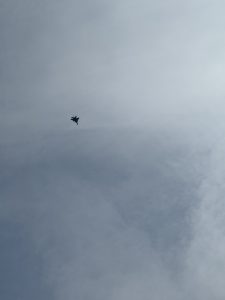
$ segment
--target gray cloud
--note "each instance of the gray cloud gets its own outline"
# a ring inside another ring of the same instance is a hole
[[[126,299],[141,294],[142,299],[147,299],[151,294],[156,300],[168,296],[172,298],[179,297],[181,292],[176,279],[182,268],[183,251],[189,232],[186,216],[194,200],[196,200],[192,166],[188,166],[190,158],[182,143],[175,143],[169,133],[162,135],[159,139],[158,133],[150,132],[140,136],[140,131],[101,131],[82,132],[76,135],[76,140],[72,141],[71,133],[64,137],[46,138],[29,146],[18,148],[17,153],[8,151],[5,169],[8,169],[8,178],[4,177],[4,184],[2,190],[1,218],[9,223],[16,222],[22,226],[29,226],[27,234],[34,251],[42,261],[42,277],[54,295],[54,299],[93,298]]]
[[[187,257],[188,269],[193,275],[194,286],[198,287],[198,298],[213,299],[211,298],[220,299],[224,298],[224,288],[222,282],[224,271],[224,258],[223,254],[224,240],[224,232],[223,228],[224,218],[224,205],[223,201],[224,195],[224,178],[223,161],[224,145],[220,136],[215,146],[209,159],[208,167],[199,190],[199,194],[201,199],[193,213],[193,229],[192,227],[193,237]]]
[[[1,261],[0,292],[3,299],[108,299],[112,300],[179,299],[223,299],[225,293],[222,280],[224,274],[223,199],[223,141],[224,83],[223,3],[219,1],[199,1],[180,2],[175,0],[165,1],[89,1],[24,1],[2,1],[0,34],[2,41],[0,51],[1,72],[0,77],[1,94],[0,131],[0,183]],[[80,113],[80,125],[75,128],[69,118],[72,113]]]

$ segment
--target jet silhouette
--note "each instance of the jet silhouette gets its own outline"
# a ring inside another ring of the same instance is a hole
[[[72,116],[71,119],[74,123],[75,122],[78,126],[79,117],[75,116]]]

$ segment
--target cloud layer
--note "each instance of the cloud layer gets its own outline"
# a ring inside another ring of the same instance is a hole
[[[0,51],[1,74],[0,151],[0,201],[1,242],[0,259],[3,272],[0,276],[0,294],[3,299],[21,298],[25,299],[144,300],[224,299],[225,293],[223,286],[224,272],[224,172],[223,113],[224,79],[223,3],[219,1],[190,1],[186,3],[174,0],[166,1],[97,1],[16,1],[12,0],[1,4],[1,31],[2,41]],[[80,125],[75,128],[69,118],[72,113],[80,113]]]

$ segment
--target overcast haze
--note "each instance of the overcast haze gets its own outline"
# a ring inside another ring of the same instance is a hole
[[[103,0],[71,1],[0,0],[0,106],[0,224],[0,298],[6,300],[17,299],[70,300],[164,300],[221,300],[225,298],[224,278],[225,274],[225,213],[225,140],[224,114],[225,79],[224,2],[220,1],[188,1],[169,0],[165,1]],[[79,127],[69,120],[72,114],[80,115]]]

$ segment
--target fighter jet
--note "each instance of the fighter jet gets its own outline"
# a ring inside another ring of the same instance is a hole
[[[71,119],[74,123],[75,122],[78,126],[79,117],[75,116],[72,116]]]

